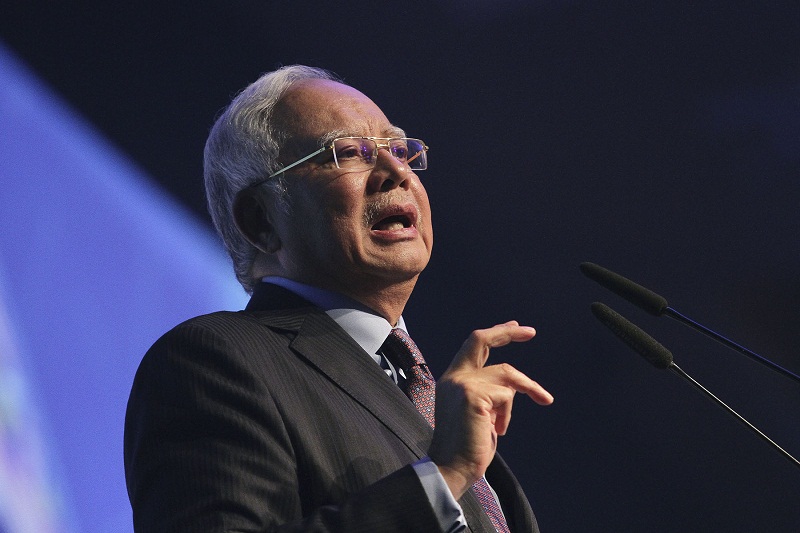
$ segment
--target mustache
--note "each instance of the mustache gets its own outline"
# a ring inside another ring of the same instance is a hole
[[[416,214],[416,222],[418,226],[421,221],[421,215],[419,207],[416,202],[411,199],[405,198],[396,198],[389,196],[383,196],[379,198],[371,201],[364,208],[363,220],[366,227],[371,227],[385,216],[386,211],[393,205],[412,205]]]

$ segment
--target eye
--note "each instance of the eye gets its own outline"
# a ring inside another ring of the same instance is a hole
[[[392,143],[391,150],[392,155],[399,160],[404,161],[408,158],[409,152],[408,147],[405,142],[400,141],[396,141]]]
[[[363,157],[364,149],[361,143],[356,140],[347,139],[337,141],[335,147],[336,157],[339,162],[360,159]]]

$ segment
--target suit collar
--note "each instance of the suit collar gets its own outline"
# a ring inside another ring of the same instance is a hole
[[[291,333],[293,337],[289,347],[312,366],[324,374],[341,389],[371,413],[408,446],[419,459],[426,455],[432,430],[405,395],[364,350],[331,318],[322,310],[290,291],[272,284],[262,283],[255,290],[246,310],[265,326]]]
[[[294,311],[300,309],[315,307],[311,303],[291,291],[277,285],[268,283],[259,283],[254,290],[250,300],[244,310],[256,313],[272,311],[290,310]]]

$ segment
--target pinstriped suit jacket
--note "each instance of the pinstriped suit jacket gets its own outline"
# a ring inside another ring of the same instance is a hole
[[[146,354],[136,375],[128,405],[125,429],[125,470],[136,532],[308,531],[379,532],[439,531],[437,521],[410,463],[425,455],[433,432],[399,388],[328,315],[291,292],[262,283],[245,311],[216,313],[191,319],[162,336]],[[538,531],[530,506],[514,476],[498,455],[487,472],[487,479],[497,492],[512,531]],[[489,532],[494,530],[471,491],[460,500],[471,531]]]

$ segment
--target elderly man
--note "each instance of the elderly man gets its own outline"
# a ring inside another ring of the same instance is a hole
[[[498,437],[508,428],[513,396],[521,391],[543,406],[553,401],[550,393],[510,365],[485,365],[491,348],[531,339],[535,330],[512,321],[472,333],[436,385],[417,348],[407,335],[401,313],[430,256],[432,244],[431,212],[426,192],[416,172],[427,169],[427,145],[396,128],[369,98],[320,69],[292,65],[263,76],[237,96],[215,124],[205,148],[205,178],[211,216],[232,257],[237,277],[252,297],[245,311],[216,313],[189,320],[163,336],[146,354],[135,379],[126,417],[125,468],[137,532],[306,531],[537,531],[536,521],[518,482],[495,452]]]

